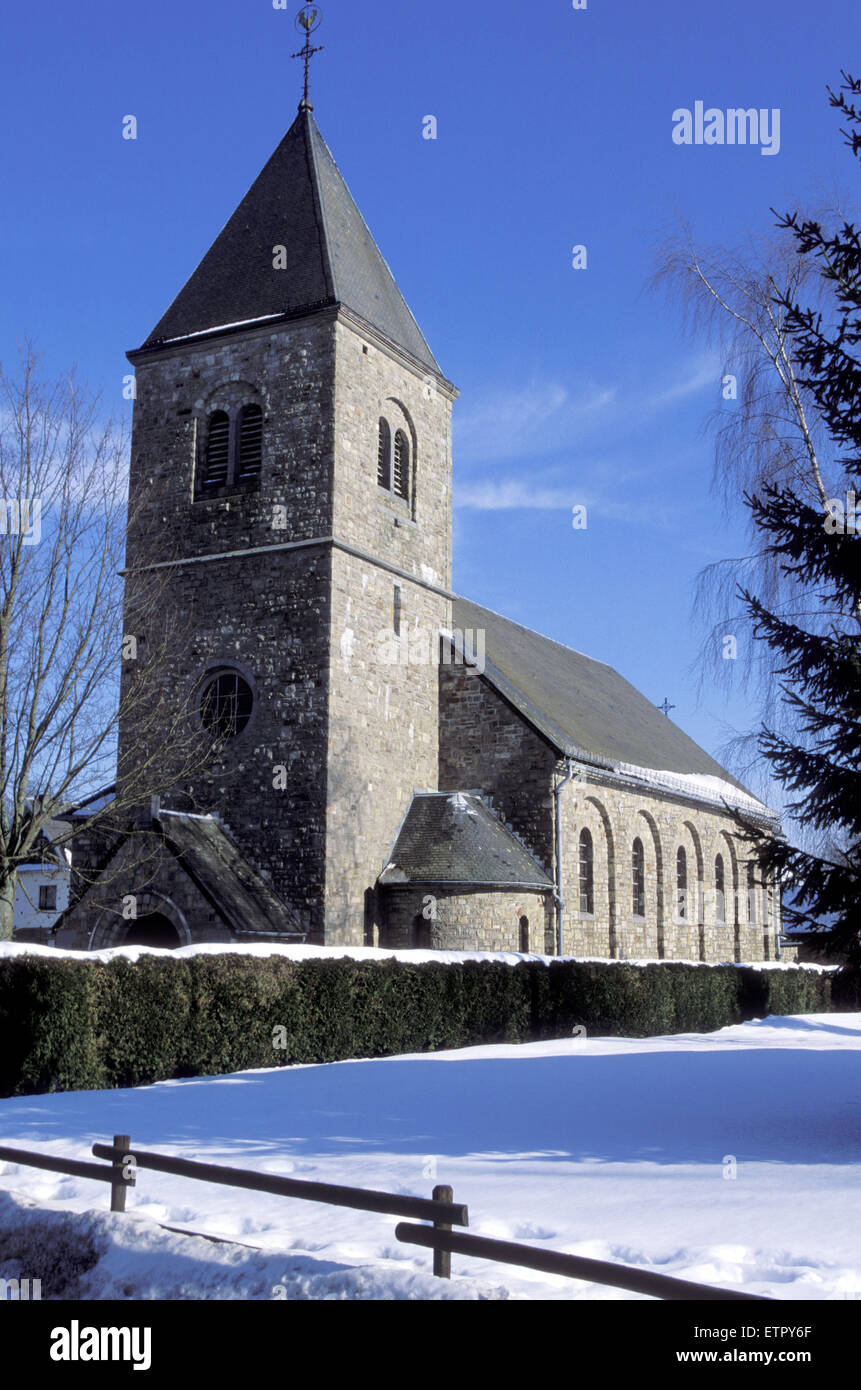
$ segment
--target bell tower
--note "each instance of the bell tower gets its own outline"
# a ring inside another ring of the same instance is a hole
[[[451,407],[457,391],[444,377],[324,143],[306,95],[292,126],[185,286],[142,346],[127,355],[136,369],[126,599],[133,612],[135,586],[157,570],[164,584],[163,611],[177,615],[188,635],[166,677],[166,688],[190,697],[203,730],[223,740],[216,763],[165,798],[165,806],[219,816],[248,862],[294,912],[315,941],[361,944],[374,939],[376,883],[414,790],[436,788],[438,741],[437,633],[450,625],[451,539]]]

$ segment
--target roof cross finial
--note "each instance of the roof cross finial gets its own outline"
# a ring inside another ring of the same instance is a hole
[[[675,709],[675,705],[670,703],[667,696],[665,697],[664,702],[656,707],[667,715],[665,716],[669,717],[670,710]]]
[[[304,59],[304,89],[303,100],[299,107],[312,108],[309,100],[309,81],[310,61],[313,55],[322,50],[322,46],[311,46],[311,34],[319,25],[321,21],[320,9],[316,6],[311,4],[305,4],[296,17],[295,24],[297,29],[305,34],[305,42],[303,48],[290,57]]]

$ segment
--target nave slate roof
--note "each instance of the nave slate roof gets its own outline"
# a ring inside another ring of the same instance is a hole
[[[181,291],[142,347],[148,349],[226,327],[249,326],[340,302],[436,374],[441,372],[368,228],[314,120],[309,103],[302,103],[293,125]],[[275,247],[286,247],[286,266],[275,269]]]
[[[773,815],[759,800],[614,669],[461,597],[453,601],[453,626],[459,633],[484,631],[484,677],[560,753],[671,792],[713,802],[728,801],[760,817]],[[477,644],[467,639],[467,655]]]

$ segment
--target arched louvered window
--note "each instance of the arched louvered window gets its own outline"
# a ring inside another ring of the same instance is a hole
[[[224,486],[228,480],[230,448],[230,422],[227,413],[223,411],[215,411],[209,416],[206,451],[204,487]]]
[[[406,435],[403,430],[397,429],[395,436],[393,455],[393,489],[395,494],[405,499],[409,498],[409,447]]]
[[[259,476],[262,465],[262,429],[263,419],[262,410],[259,405],[253,403],[243,406],[239,416],[239,441],[238,480],[245,480]]]
[[[593,841],[589,830],[585,828],[580,832],[579,843],[579,884],[580,912],[592,914],[594,910]]]
[[[380,487],[391,490],[391,432],[390,427],[386,419],[381,417],[379,421],[378,447],[377,480]]]
[[[725,881],[723,860],[721,855],[717,855],[715,861],[715,917],[718,922],[725,922]]]
[[[254,401],[226,409],[213,410],[203,425],[202,454],[197,483],[198,495],[225,490],[251,491],[258,487],[262,469],[263,413],[262,406]]]
[[[632,848],[632,914],[641,917],[645,917],[645,861],[643,844],[639,837],[634,840]]]
[[[688,889],[687,878],[687,861],[686,850],[680,846],[677,852],[677,909],[679,919],[686,919],[688,915],[687,906]]]
[[[747,879],[747,919],[749,923],[753,924],[757,922],[756,899],[756,884],[755,863],[749,860],[746,867]]]

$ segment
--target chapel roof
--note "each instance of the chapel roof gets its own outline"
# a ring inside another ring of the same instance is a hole
[[[188,875],[203,894],[211,901],[227,924],[240,936],[305,934],[291,910],[275,893],[244,857],[229,833],[215,817],[162,810],[154,818],[154,823]]]
[[[719,804],[724,799],[755,815],[772,817],[772,813],[737,780],[613,668],[466,599],[453,600],[453,626],[458,632],[481,630],[485,633],[484,678],[562,755],[593,763],[611,772],[673,793]]]
[[[553,887],[552,881],[542,866],[509,827],[502,823],[478,793],[456,791],[444,793],[417,792],[413,797],[397,836],[389,861],[379,879],[381,886],[395,886],[401,884],[455,884],[544,889]]]
[[[142,347],[148,349],[224,328],[248,327],[330,305],[343,304],[436,374],[441,372],[346,184],[314,120],[309,103],[303,102],[291,127],[198,266]],[[275,247],[286,247],[286,266],[275,269]]]

